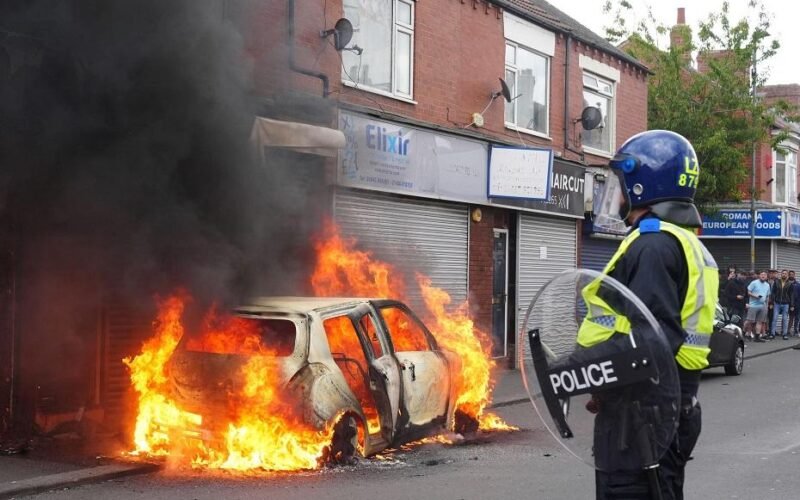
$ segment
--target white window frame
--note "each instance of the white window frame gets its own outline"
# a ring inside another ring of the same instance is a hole
[[[798,206],[797,191],[797,171],[798,151],[797,147],[784,144],[780,147],[785,151],[785,161],[779,162],[777,157],[778,150],[772,150],[773,180],[771,190],[773,204],[784,206]],[[784,202],[777,201],[777,173],[779,168],[783,170],[785,176],[784,195]]]
[[[518,60],[518,53],[520,49],[525,50],[545,59],[545,83],[547,86],[545,93],[545,128],[544,132],[531,129],[517,125],[517,111],[518,109],[516,96],[512,96],[512,103],[505,102],[505,106],[513,106],[513,122],[505,121],[505,109],[504,112],[504,124],[506,128],[514,130],[535,136],[550,139],[549,131],[551,104],[551,89],[550,82],[551,64],[552,58],[534,49],[507,39],[505,42],[506,51],[509,45],[515,48],[515,61],[513,65],[509,64],[506,60],[504,50],[505,72],[514,72],[514,79],[513,88],[516,93],[519,88],[517,78],[519,69],[516,64],[516,60]]]
[[[393,25],[391,41],[390,81],[391,79],[392,92],[388,92],[371,86],[350,80],[350,76],[354,76],[357,80],[361,75],[348,75],[344,67],[344,62],[342,62],[342,84],[348,87],[356,88],[377,94],[415,104],[417,102],[413,100],[414,90],[414,61],[415,39],[414,33],[415,17],[415,0],[392,0],[392,25]],[[397,35],[400,32],[409,35],[410,39],[409,70],[409,94],[397,90],[397,77],[396,72],[397,50]],[[398,19],[398,6],[399,2],[410,6],[411,18],[411,24],[401,23]]]
[[[584,91],[588,91],[609,99],[609,108],[607,114],[610,118],[611,126],[609,133],[609,150],[598,149],[584,144],[582,139],[581,144],[584,152],[606,157],[612,157],[615,150],[616,138],[616,130],[617,88],[617,82],[603,75],[584,69],[581,76],[581,82],[582,96]],[[597,87],[588,87],[584,81],[584,75],[587,75],[609,85],[612,89],[610,94]]]

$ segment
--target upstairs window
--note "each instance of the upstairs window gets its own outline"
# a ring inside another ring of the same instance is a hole
[[[510,90],[511,95],[514,99],[505,105],[505,118],[506,126],[520,130],[538,133],[546,136],[548,134],[549,58],[525,47],[512,42],[506,42],[505,78]]]
[[[773,199],[775,204],[788,204],[796,207],[798,203],[797,196],[797,151],[785,150],[785,154],[776,150],[773,151],[774,163]]]
[[[344,14],[353,24],[354,32],[350,47],[357,45],[363,50],[361,54],[348,50],[342,51],[343,71],[342,79],[345,84],[389,96],[409,99],[413,97],[414,8],[414,2],[410,0],[344,0]]]
[[[583,107],[592,106],[599,109],[602,117],[600,125],[595,130],[582,130],[582,145],[587,148],[608,154],[612,153],[614,141],[615,115],[615,106],[614,99],[615,89],[614,82],[591,73],[583,73]]]

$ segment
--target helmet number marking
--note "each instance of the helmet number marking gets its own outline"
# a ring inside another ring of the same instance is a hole
[[[685,156],[684,159],[684,172],[679,175],[678,181],[678,185],[682,187],[690,187],[697,188],[699,176],[699,166],[697,158]]]

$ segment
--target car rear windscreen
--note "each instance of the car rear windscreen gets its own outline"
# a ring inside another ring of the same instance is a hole
[[[271,318],[260,318],[228,317],[223,320],[219,320],[207,325],[203,331],[187,335],[183,348],[187,351],[223,354],[256,354],[280,357],[290,356],[294,351],[297,332],[297,325],[292,321],[287,319]]]

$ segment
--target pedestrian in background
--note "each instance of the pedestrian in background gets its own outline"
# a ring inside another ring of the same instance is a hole
[[[798,326],[797,323],[797,312],[798,284],[796,280],[796,274],[794,270],[789,270],[789,280],[792,285],[792,295],[793,293],[792,307],[790,308],[789,319],[789,335],[794,337],[797,333]]]
[[[788,340],[788,332],[789,314],[790,310],[794,310],[793,303],[793,283],[789,281],[789,272],[785,269],[780,272],[780,278],[774,281],[771,290],[771,294],[773,305],[773,317],[768,338],[771,340],[775,338],[777,322],[781,319],[781,328],[783,340]]]
[[[749,334],[749,336],[757,342],[764,342],[761,332],[762,326],[765,323],[767,315],[767,305],[769,300],[770,290],[766,271],[762,271],[759,275],[759,279],[751,282],[746,289],[749,297],[747,314],[747,321],[745,324],[745,329]]]
[[[774,303],[771,296],[767,303],[767,318],[765,327],[762,329],[765,334],[765,339],[770,340],[767,335],[770,331],[774,316]],[[778,273],[777,270],[771,269],[768,271],[767,282],[771,290],[777,278]]]
[[[747,300],[747,275],[744,271],[740,270],[735,278],[729,280],[724,291],[724,295],[728,304],[728,315],[738,315],[740,319],[738,326],[743,326]]]

